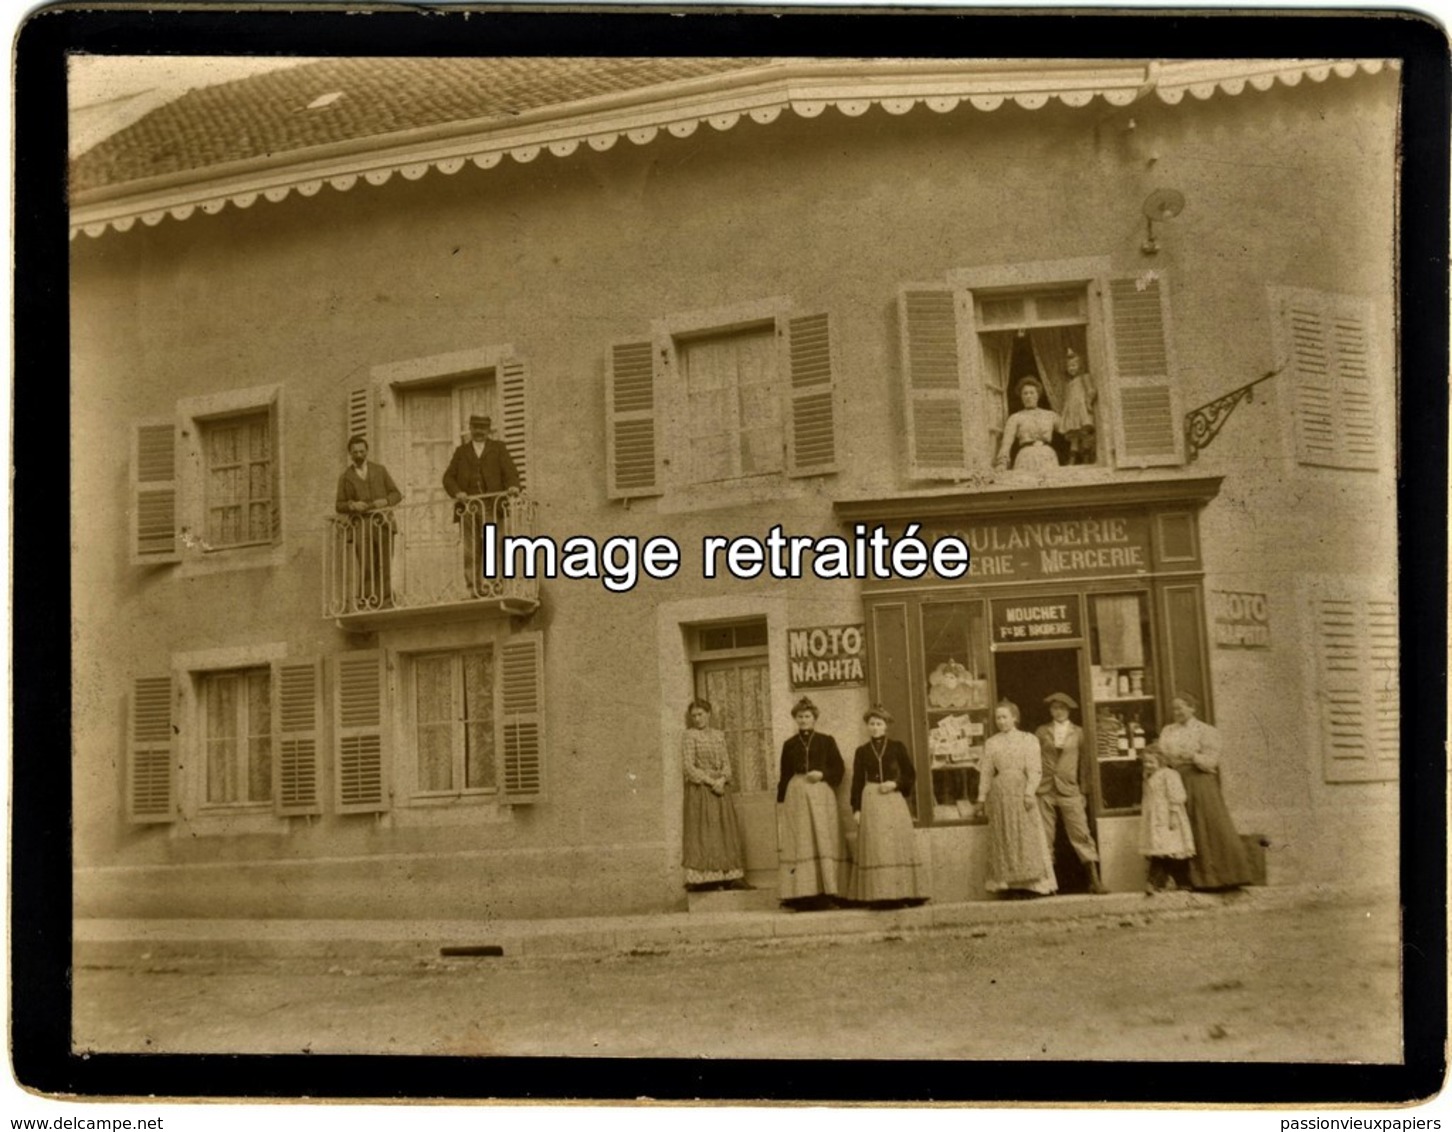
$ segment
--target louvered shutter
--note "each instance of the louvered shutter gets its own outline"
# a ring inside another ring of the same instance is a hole
[[[653,346],[650,341],[613,344],[609,351],[606,378],[608,496],[613,499],[657,495],[664,491],[658,425],[658,409]]]
[[[321,750],[321,662],[311,660],[274,663],[272,677],[273,696],[272,715],[276,732],[273,741],[273,794],[275,810],[280,815],[306,815],[322,813]]]
[[[1397,777],[1400,739],[1397,615],[1394,602],[1325,598],[1316,600],[1313,609],[1321,683],[1322,729],[1325,780],[1329,782],[1392,780]]]
[[[267,437],[269,456],[271,526],[271,540],[275,544],[281,541],[283,532],[282,469],[282,416],[278,402],[274,400],[268,407],[267,420],[268,424]]]
[[[1283,338],[1294,382],[1296,457],[1301,464],[1354,469],[1375,469],[1379,462],[1375,408],[1372,395],[1369,356],[1369,321],[1365,304],[1314,292],[1292,292],[1283,299],[1280,313]]]
[[[787,407],[788,437],[787,475],[798,477],[831,473],[838,470],[835,428],[835,367],[829,315],[823,313],[787,319],[785,336],[786,371],[789,375]]]
[[[904,285],[899,290],[899,327],[909,474],[912,479],[961,479],[967,476],[971,460],[967,428],[971,402],[968,377],[961,362],[955,293],[947,287]]]
[[[357,435],[362,435],[369,444],[371,456],[375,447],[373,412],[373,393],[371,387],[365,386],[349,390],[346,400],[346,433],[345,440]]]
[[[521,488],[527,488],[527,366],[523,359],[511,357],[503,360],[498,370],[498,385],[503,426],[502,439],[518,471]]]
[[[334,687],[335,714],[334,747],[336,812],[344,814],[384,811],[389,808],[389,794],[385,780],[384,737],[383,719],[384,673],[382,652],[367,651],[341,654],[336,661]]]
[[[173,752],[173,687],[170,675],[134,679],[129,706],[126,799],[128,820],[134,823],[162,823],[174,821],[176,816],[175,763]]]
[[[1114,444],[1117,466],[1134,467],[1175,465],[1184,463],[1183,412],[1171,369],[1168,338],[1167,289],[1162,279],[1114,279],[1109,286],[1110,355],[1113,363]]]
[[[131,560],[133,564],[162,564],[180,561],[177,534],[177,508],[176,433],[174,421],[136,424],[133,428],[131,462],[131,483],[132,509],[130,527]]]
[[[544,794],[543,635],[534,631],[510,637],[501,647],[502,744],[504,800],[511,804],[527,804],[542,801]]]

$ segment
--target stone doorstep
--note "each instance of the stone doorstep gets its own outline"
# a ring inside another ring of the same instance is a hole
[[[1142,892],[1060,896],[1027,900],[984,900],[892,910],[848,909],[815,912],[737,911],[520,921],[236,920],[77,920],[74,926],[73,954],[77,964],[127,966],[164,959],[224,957],[235,958],[328,958],[363,957],[437,960],[461,965],[488,961],[482,957],[441,957],[442,946],[500,946],[505,957],[538,957],[637,951],[648,954],[731,940],[797,940],[969,928],[1017,923],[1194,914],[1280,908],[1346,897],[1343,889],[1309,885],[1249,888],[1237,895],[1179,892],[1146,897]]]

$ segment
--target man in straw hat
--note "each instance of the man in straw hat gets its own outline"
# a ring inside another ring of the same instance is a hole
[[[518,472],[506,446],[491,436],[491,417],[475,414],[469,420],[470,438],[456,449],[443,476],[443,487],[455,501],[454,515],[456,523],[463,520],[464,564],[466,580],[471,592],[477,596],[486,593],[488,584],[481,574],[481,554],[484,523],[498,520],[497,500],[483,497],[518,491],[520,482]]]
[[[1093,830],[1100,804],[1100,789],[1097,761],[1085,742],[1084,731],[1069,719],[1070,711],[1078,708],[1077,703],[1064,692],[1056,692],[1046,697],[1052,721],[1037,728],[1035,734],[1040,744],[1043,762],[1043,772],[1037,794],[1039,808],[1051,857],[1053,852],[1057,820],[1062,819],[1073,849],[1088,873],[1091,893],[1106,893],[1099,871],[1099,858]]]

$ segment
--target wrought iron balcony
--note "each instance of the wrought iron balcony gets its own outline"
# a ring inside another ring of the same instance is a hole
[[[539,605],[537,579],[486,577],[481,573],[483,530],[492,524],[495,538],[534,535],[537,504],[518,492],[469,497],[460,503],[446,498],[359,513],[328,516],[325,532],[322,575],[323,616],[334,619],[345,629],[369,630],[476,612],[509,616],[531,612]]]

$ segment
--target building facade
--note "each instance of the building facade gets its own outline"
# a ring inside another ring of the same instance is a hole
[[[753,879],[773,884],[777,758],[797,696],[810,693],[845,754],[864,741],[861,712],[880,700],[919,763],[915,831],[937,900],[983,899],[984,828],[971,807],[992,704],[1013,698],[1032,728],[1050,691],[1069,692],[1099,759],[1105,807],[1098,829],[1109,888],[1139,887],[1137,737],[1152,743],[1176,691],[1194,692],[1226,740],[1222,790],[1239,827],[1267,839],[1272,882],[1396,876],[1398,729],[1395,476],[1398,392],[1392,306],[1398,73],[1377,61],[914,63],[777,60],[437,60],[407,73],[386,61],[330,60],[190,93],[74,159],[72,174],[73,457],[76,914],[85,916],[522,917],[680,910],[683,708],[704,694],[727,731]],[[964,538],[974,557],[966,579],[705,578],[703,539],[905,530]],[[681,570],[619,592],[592,578],[479,579],[468,551],[486,518],[500,534],[675,541]],[[1056,411],[1071,399],[1070,349],[1093,380],[1093,445],[1028,462],[1013,452],[1021,376],[1036,374]],[[520,491],[457,505],[441,479],[474,414],[486,415],[519,472]],[[400,504],[364,521],[334,507],[348,437],[361,434],[398,484]]]

